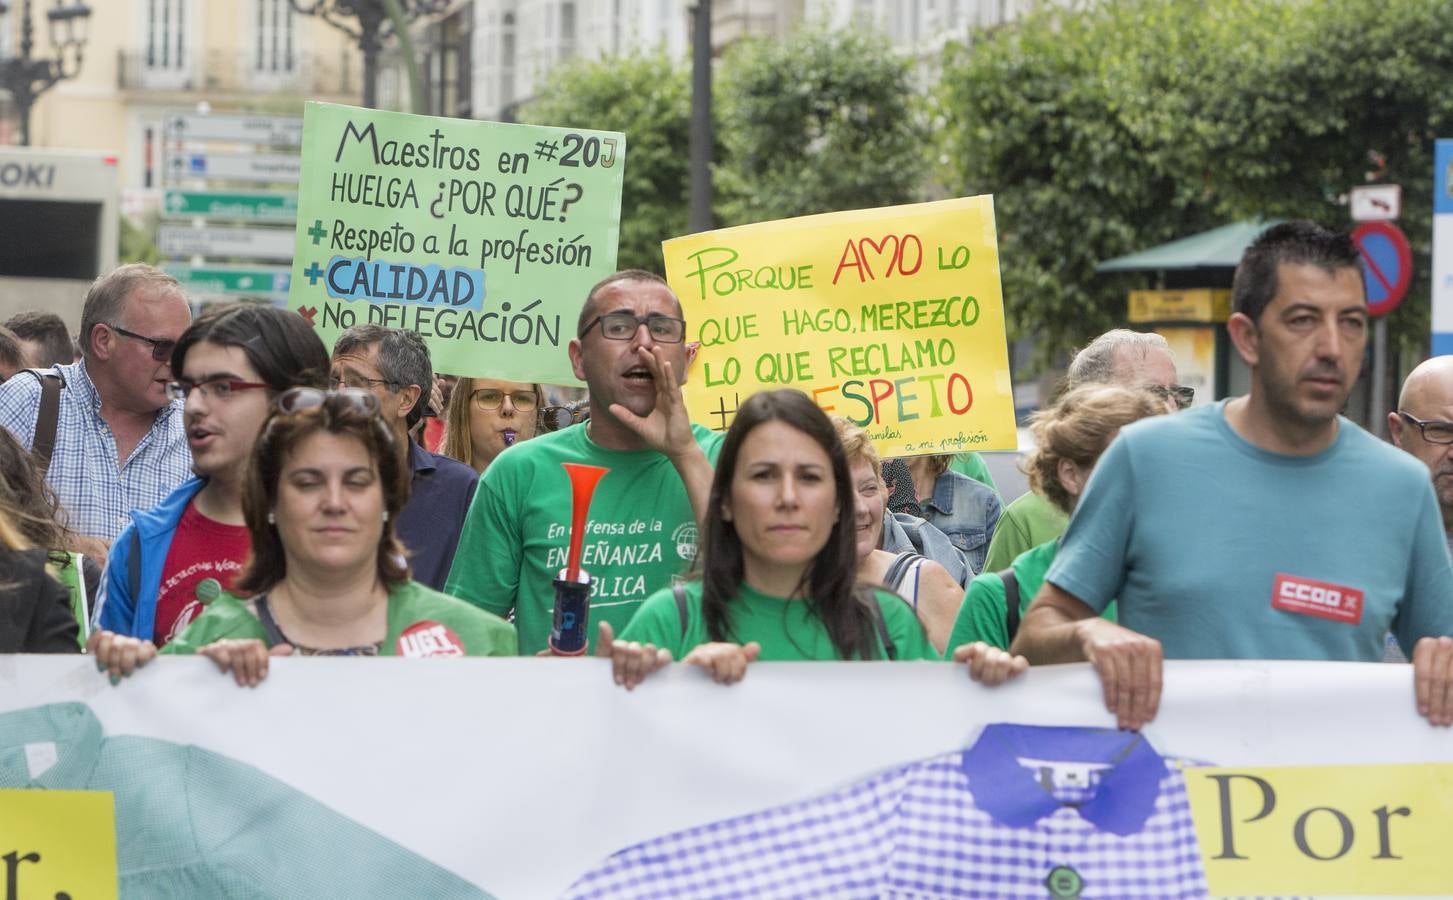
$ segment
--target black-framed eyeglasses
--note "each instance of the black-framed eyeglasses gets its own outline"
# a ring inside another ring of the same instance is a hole
[[[235,393],[250,390],[272,388],[267,383],[249,382],[220,377],[197,381],[181,378],[168,384],[167,389],[170,396],[175,400],[185,402],[193,390],[200,390],[202,396],[220,400],[227,400]]]
[[[1439,444],[1453,444],[1453,422],[1438,420],[1421,420],[1399,409],[1398,415],[1408,423],[1418,428],[1424,440],[1430,443]]]
[[[178,341],[167,339],[157,339],[127,330],[116,325],[107,323],[109,328],[120,335],[149,344],[151,348],[151,355],[154,360],[160,362],[169,361]]]
[[[585,417],[584,412],[579,410],[573,410],[569,407],[565,406],[552,405],[541,408],[539,418],[541,428],[546,431],[557,431],[583,421]]]
[[[1176,384],[1169,385],[1149,384],[1142,387],[1146,390],[1165,400],[1173,401],[1178,410],[1185,410],[1193,404],[1195,396],[1195,388],[1188,386]]]
[[[346,389],[368,390],[373,385],[380,384],[388,386],[392,390],[398,390],[401,386],[399,382],[386,379],[373,378],[354,373],[348,373],[330,377],[328,382],[331,387],[341,390]]]
[[[280,411],[289,414],[297,413],[320,407],[327,407],[328,411],[336,413],[342,411],[354,412],[369,416],[377,414],[380,409],[378,398],[368,390],[351,387],[334,390],[322,390],[310,387],[294,387],[285,391],[277,397],[275,404]]]
[[[629,340],[634,336],[641,325],[645,325],[654,341],[665,343],[678,343],[684,340],[685,332],[685,323],[683,319],[657,314],[642,317],[626,312],[611,312],[596,317],[580,331],[579,337],[583,338],[592,328],[599,324],[602,335],[607,339],[624,341]]]
[[[509,398],[514,408],[523,412],[533,411],[538,404],[538,398],[534,391],[514,391],[508,392],[493,388],[475,389],[471,394],[471,400],[475,406],[482,410],[496,410],[502,407],[505,397]]]

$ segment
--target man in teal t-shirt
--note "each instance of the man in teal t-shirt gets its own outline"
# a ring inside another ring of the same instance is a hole
[[[1124,728],[1139,728],[1157,712],[1162,657],[1381,660],[1384,635],[1391,631],[1413,659],[1417,706],[1433,724],[1453,725],[1453,642],[1439,639],[1453,634],[1453,567],[1444,544],[1440,514],[1425,471],[1417,461],[1372,437],[1339,414],[1358,378],[1369,321],[1358,251],[1348,237],[1307,222],[1291,222],[1268,229],[1246,252],[1235,276],[1229,334],[1251,371],[1251,394],[1182,414],[1145,420],[1126,428],[1100,459],[1012,648],[1036,664],[1089,659],[1102,677],[1107,706]],[[1114,596],[1119,600],[1119,625],[1094,618]]]
[[[593,578],[589,635],[592,647],[599,622],[608,621],[618,634],[647,596],[670,583],[671,576],[684,573],[695,556],[698,531],[722,435],[688,423],[680,391],[687,367],[680,303],[663,280],[647,272],[625,271],[608,277],[590,291],[569,350],[575,374],[589,385],[591,420],[508,448],[487,468],[468,513],[445,591],[503,617],[514,611],[521,654],[530,655],[547,648],[552,621],[555,577],[566,564],[572,513],[571,487],[563,462],[602,466],[610,470],[598,483],[591,503],[583,543],[582,566]]]

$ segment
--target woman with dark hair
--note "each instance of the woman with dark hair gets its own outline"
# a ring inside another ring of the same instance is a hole
[[[253,552],[230,593],[220,593],[164,653],[204,653],[243,685],[255,685],[265,677],[270,655],[394,655],[410,657],[515,654],[515,629],[498,617],[414,582],[392,525],[408,498],[410,475],[402,446],[379,413],[378,399],[368,391],[296,388],[281,394],[253,449],[243,496],[243,508]],[[116,679],[156,654],[154,644],[105,632],[94,636],[91,645],[99,661]]]
[[[700,555],[701,579],[656,593],[645,601],[616,640],[603,622],[596,652],[613,659],[614,680],[629,688],[672,658],[700,666],[721,683],[735,683],[753,660],[937,659],[936,655],[912,609],[898,596],[859,582],[850,471],[831,421],[809,397],[792,389],[753,394],[738,411],[722,445],[709,498]]]
[[[30,452],[4,428],[0,428],[0,506],[5,518],[29,547],[49,551],[48,570],[67,589],[75,617],[81,628],[81,639],[87,634],[92,601],[96,597],[102,574],[97,558],[104,556],[105,548],[97,539],[77,534],[65,525],[65,515],[57,499],[34,464]]]
[[[251,547],[243,519],[242,485],[252,445],[275,397],[294,386],[325,387],[329,363],[327,351],[313,328],[298,314],[270,306],[236,303],[210,307],[181,334],[172,353],[172,396],[181,401],[194,478],[185,481],[156,507],[131,512],[131,520],[112,546],[98,608],[98,627],[166,645],[200,613],[203,599],[231,586]]]
[[[445,430],[441,453],[469,465],[481,474],[504,449],[534,437],[540,429],[538,417],[543,404],[543,392],[539,384],[482,378],[461,377],[455,385],[447,406]]]
[[[23,513],[0,498],[0,654],[17,653],[59,653],[79,651],[77,618],[73,613],[68,592],[49,572],[52,555],[45,547],[34,547],[17,525]]]

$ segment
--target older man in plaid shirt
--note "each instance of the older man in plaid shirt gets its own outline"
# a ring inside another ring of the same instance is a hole
[[[173,346],[190,321],[190,308],[177,280],[146,264],[127,264],[97,279],[86,296],[81,321],[82,360],[72,365],[56,365],[51,370],[62,377],[57,433],[46,479],[66,509],[70,528],[110,543],[128,521],[129,510],[154,506],[190,475],[191,457],[186,444],[180,404],[169,399],[166,386],[173,378],[169,363]],[[19,376],[0,384],[0,423],[28,447],[34,443],[42,389],[38,378]]]

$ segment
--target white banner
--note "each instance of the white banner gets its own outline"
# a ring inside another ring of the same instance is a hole
[[[1016,684],[990,690],[971,683],[959,666],[901,663],[787,663],[754,665],[743,683],[724,688],[684,665],[668,667],[631,693],[614,686],[602,660],[499,660],[279,659],[259,689],[240,689],[205,659],[162,658],[114,688],[86,657],[0,657],[0,715],[53,703],[87,703],[107,738],[135,734],[203,748],[250,765],[502,898],[554,897],[611,854],[642,840],[832,791],[885,769],[970,747],[988,722],[1114,728],[1093,673],[1084,665],[1035,668]],[[1168,664],[1161,713],[1144,734],[1159,753],[1227,766],[1288,766],[1453,762],[1453,730],[1431,728],[1415,713],[1410,666],[1359,664],[1184,662]],[[1350,811],[1362,849],[1372,837],[1368,810]],[[1237,828],[1254,817],[1255,803],[1238,800]],[[1336,839],[1312,836],[1313,850],[1332,853]],[[1258,832],[1236,834],[1243,849]],[[1427,814],[1407,821],[1432,825]]]

